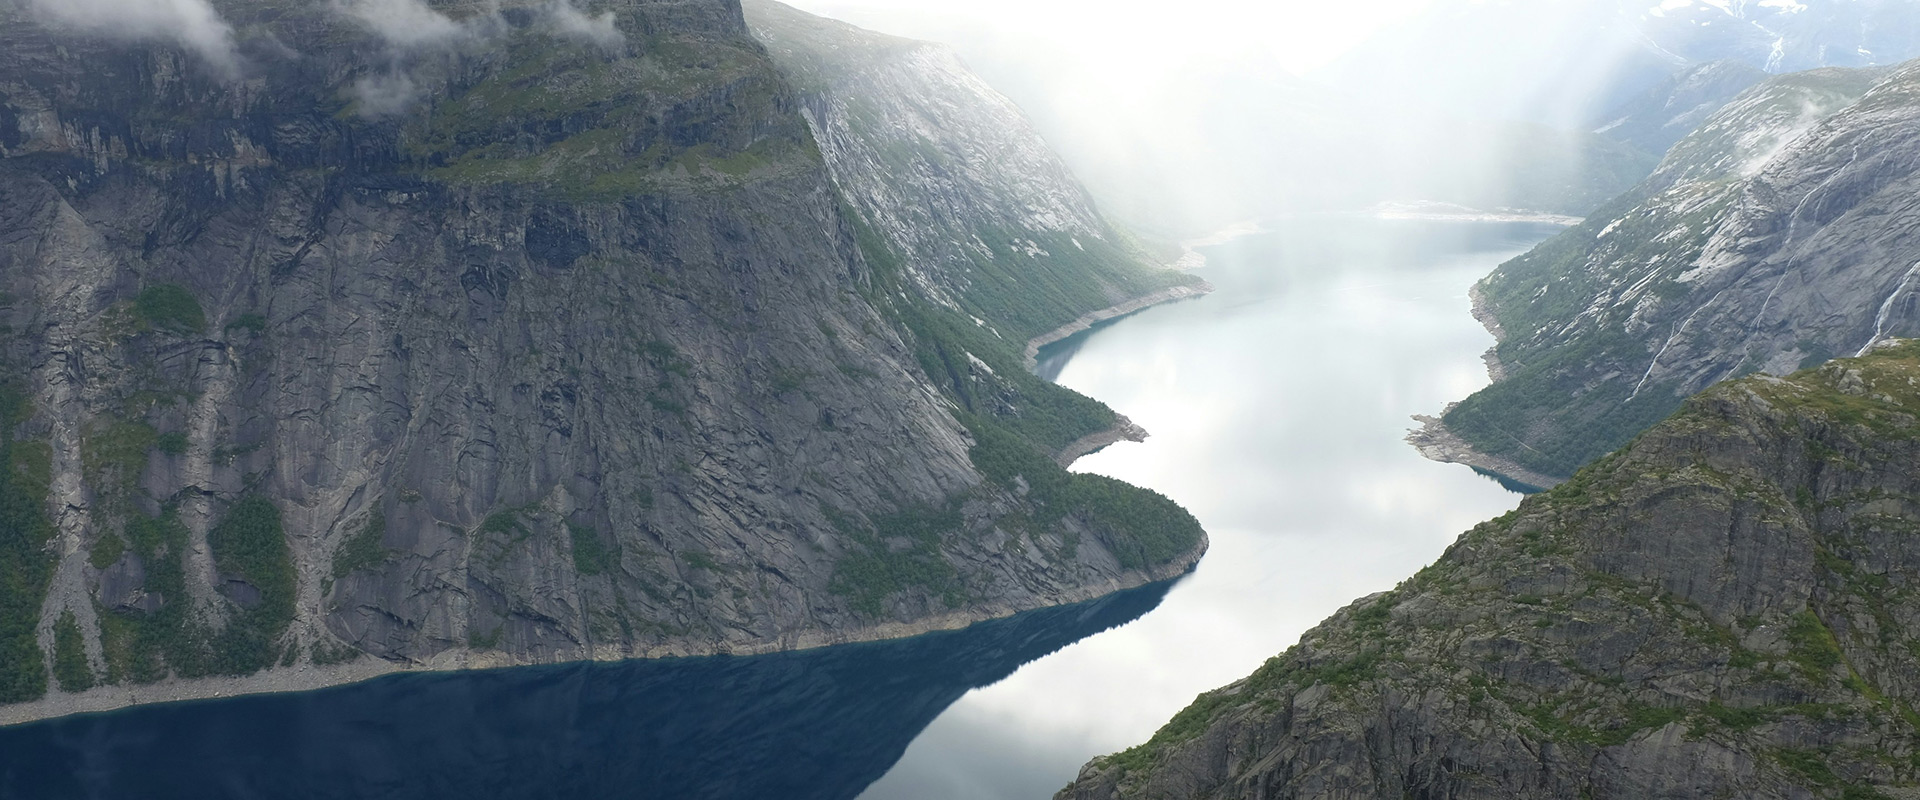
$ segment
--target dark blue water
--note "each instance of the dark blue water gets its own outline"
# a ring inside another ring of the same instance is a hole
[[[1154,613],[1134,624],[1077,643],[953,704],[859,800],[1044,800],[1071,781],[1088,758],[1138,745],[1199,694],[1242,678],[1339,607],[1369,593],[1389,589],[1438,556],[1463,530],[1513,508],[1521,498],[1464,467],[1429,462],[1403,441],[1415,414],[1431,414],[1487,384],[1480,355],[1494,340],[1471,316],[1468,289],[1493,268],[1559,230],[1546,225],[1322,217],[1275,224],[1265,232],[1201,250],[1210,261],[1199,273],[1217,287],[1215,294],[1145,310],[1041,352],[1042,373],[1127,415],[1154,434],[1143,444],[1116,444],[1073,466],[1162,491],[1196,514],[1213,540],[1209,555]]]
[[[317,692],[156,706],[0,730],[0,798],[27,800],[66,798],[477,799],[482,798],[850,798],[885,773],[920,731],[968,690],[998,681],[1025,664],[1082,638],[1138,618],[1160,604],[1171,584],[1158,584],[1091,602],[904,640],[741,658],[718,657],[398,676]]]
[[[938,800],[1045,800],[1089,758],[1141,742],[1196,695],[1245,675],[1335,608],[1414,573],[1470,525],[1510,509],[1519,498],[1464,468],[1427,462],[1401,441],[1413,413],[1430,413],[1486,383],[1478,355],[1492,340],[1468,314],[1467,287],[1554,230],[1534,225],[1391,222],[1351,219],[1294,224],[1208,250],[1215,295],[1143,311],[1045,352],[1047,374],[1132,416],[1155,434],[1147,443],[1114,446],[1075,465],[1163,491],[1193,511],[1208,528],[1214,547],[1191,578],[1083,604],[906,640],[755,657],[687,659],[397,676],[321,692],[161,706],[0,730],[0,799],[369,798],[638,798]]]

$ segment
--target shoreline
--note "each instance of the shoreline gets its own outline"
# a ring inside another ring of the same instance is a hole
[[[1174,561],[1153,568],[1129,571],[1100,582],[1077,586],[1036,605],[997,603],[908,622],[889,622],[848,631],[814,631],[786,634],[775,640],[758,643],[667,643],[640,653],[609,645],[585,650],[570,658],[524,659],[497,653],[452,649],[420,664],[400,664],[366,656],[342,665],[274,668],[248,676],[200,678],[150,684],[96,687],[80,693],[64,693],[52,688],[42,699],[0,707],[0,729],[76,716],[110,713],[135,707],[229,699],[248,696],[299,693],[352,685],[401,674],[443,674],[537,666],[719,656],[750,656],[810,650],[839,645],[905,639],[932,633],[959,630],[981,623],[1039,610],[1084,602],[1189,574],[1209,548],[1210,540],[1204,532],[1194,548]]]
[[[1512,460],[1482,452],[1445,426],[1442,417],[1459,404],[1451,403],[1437,416],[1419,414],[1411,418],[1422,425],[1408,432],[1404,440],[1429,460],[1466,466],[1544,490],[1552,488],[1565,480],[1534,471]],[[1483,353],[1481,357],[1491,380],[1497,382],[1506,378],[1507,370],[1498,357],[1498,344],[1506,339],[1506,332],[1488,307],[1480,285],[1477,281],[1467,292],[1472,304],[1470,313],[1495,339],[1495,344]]]
[[[1194,549],[1169,563],[1149,569],[1129,571],[1100,582],[1069,588],[1038,604],[995,603],[907,622],[892,621],[848,631],[809,631],[785,634],[764,642],[668,642],[640,652],[613,645],[584,648],[567,658],[529,659],[456,647],[419,664],[400,664],[365,655],[344,664],[273,668],[247,676],[195,678],[144,685],[99,686],[79,693],[64,693],[53,687],[40,699],[0,707],[0,729],[80,715],[102,714],[143,706],[313,691],[356,684],[400,674],[450,674],[471,671],[560,664],[722,656],[748,656],[816,649],[836,645],[904,639],[931,633],[954,630],[1031,611],[1084,602],[1191,573],[1211,543],[1204,533]],[[1203,282],[1171,287],[1084,315],[1069,324],[1027,342],[1026,367],[1034,371],[1039,348],[1089,329],[1096,324],[1157,305],[1202,296],[1213,291],[1211,284]],[[1148,431],[1121,415],[1112,427],[1072,442],[1054,457],[1064,468],[1083,456],[1120,441],[1144,442]]]
[[[1187,272],[1203,268],[1207,265],[1207,257],[1199,252],[1200,248],[1223,245],[1244,237],[1264,232],[1264,226],[1257,221],[1249,220],[1234,224],[1202,237],[1180,241],[1177,245],[1183,250],[1182,255],[1167,267],[1176,271]]]
[[[1423,457],[1436,462],[1464,465],[1543,490],[1550,489],[1565,481],[1529,469],[1513,461],[1476,450],[1470,444],[1447,428],[1440,417],[1428,415],[1413,415],[1412,419],[1421,423],[1421,427],[1409,431],[1404,440],[1415,448]]]
[[[1115,424],[1109,429],[1085,436],[1067,445],[1055,458],[1062,468],[1068,468],[1080,458],[1123,441],[1143,444],[1150,435],[1148,431],[1123,415],[1118,415]]]
[[[1507,370],[1498,357],[1498,345],[1506,339],[1506,333],[1503,327],[1487,306],[1484,293],[1478,281],[1468,291],[1471,307],[1470,313],[1495,339],[1495,343],[1480,356],[1492,382],[1498,382],[1506,378]]]
[[[1037,371],[1039,349],[1090,329],[1099,323],[1134,313],[1153,306],[1203,296],[1214,291],[1214,287],[1203,279],[1196,283],[1170,287],[1103,309],[1090,312],[1067,324],[1028,340],[1023,357],[1025,368],[1030,372]]]
[[[1514,223],[1542,223],[1572,227],[1584,221],[1584,217],[1513,209],[1489,211],[1448,204],[1397,204],[1387,203],[1375,206],[1368,214],[1378,219],[1424,221]]]

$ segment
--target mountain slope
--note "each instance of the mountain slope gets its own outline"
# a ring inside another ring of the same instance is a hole
[[[1920,786],[1920,684],[1912,667],[1920,646],[1920,503],[1920,391],[1920,344],[1909,342],[1782,379],[1759,375],[1713,388],[1623,450],[1581,471],[1573,480],[1464,535],[1441,559],[1396,589],[1351,604],[1245,680],[1202,696],[1141,747],[1092,761],[1060,798],[1674,798],[1883,798],[1911,796]]]
[[[728,0],[604,0],[575,20],[553,3],[435,3],[427,27],[391,28],[356,3],[222,3],[233,32],[233,74],[193,48],[53,26],[18,6],[0,6],[0,276],[8,421],[0,545],[13,554],[0,578],[0,696],[8,720],[197,694],[308,686],[405,667],[458,667],[708,652],[751,652],[905,634],[1097,595],[1185,570],[1205,544],[1193,519],[1158,495],[1060,470],[1050,456],[1115,422],[1110,409],[1033,380],[997,396],[1013,410],[964,408],[937,354],[958,355],[949,317],[899,301],[900,272],[846,214],[792,90]]]
[[[1920,251],[1906,258],[1903,187],[1912,170],[1899,154],[1912,147],[1915,108],[1904,99],[1920,78],[1910,68],[1889,76],[1879,71],[1819,70],[1776,77],[1741,95],[1678,145],[1647,181],[1583,223],[1497,270],[1477,288],[1480,305],[1501,338],[1493,358],[1496,382],[1445,413],[1445,427],[1494,461],[1480,465],[1501,471],[1512,465],[1556,478],[1611,450],[1712,382],[1757,370],[1781,373],[1840,354],[1852,354],[1878,336],[1909,330],[1904,306],[1877,313]]]
[[[1727,61],[1775,75],[1821,68],[1890,65],[1920,56],[1920,4],[1910,0],[1796,0],[1792,2],[1752,2],[1740,0],[1580,0],[1546,3],[1527,0],[1441,0],[1382,32],[1322,70],[1321,79],[1350,92],[1379,97],[1397,107],[1436,104],[1459,114],[1519,118],[1568,128],[1620,118],[1611,112],[1700,65]]]
[[[1151,265],[1150,258],[1102,217],[1083,188],[1013,104],[974,75],[944,46],[886,36],[804,13],[770,0],[747,0],[748,23],[779,66],[806,95],[807,116],[837,184],[865,224],[895,247],[921,293],[935,302],[996,323],[995,333],[1020,343],[1066,324],[1082,315],[1177,286],[1201,287],[1199,280]]]
[[[1740,94],[1768,77],[1764,70],[1734,61],[1715,61],[1690,68],[1661,83],[1627,105],[1611,110],[1600,123],[1597,132],[1652,153],[1664,153],[1707,120],[1711,115]]]

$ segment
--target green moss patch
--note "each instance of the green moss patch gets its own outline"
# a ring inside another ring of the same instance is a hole
[[[200,303],[185,287],[170,282],[148,286],[135,298],[134,309],[140,320],[153,329],[182,334],[203,332],[206,327],[206,319]]]
[[[55,564],[48,544],[57,532],[47,513],[51,472],[51,449],[44,443],[14,440],[10,432],[31,413],[22,393],[0,384],[0,702],[18,702],[37,699],[46,693],[49,683],[35,629]]]

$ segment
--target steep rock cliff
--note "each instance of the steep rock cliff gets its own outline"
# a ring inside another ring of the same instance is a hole
[[[1242,682],[1204,695],[1139,748],[1093,761],[1061,798],[1857,798],[1910,797],[1920,790],[1920,687],[1914,667],[1920,653],[1920,474],[1920,344],[1908,342],[1782,378],[1755,376],[1714,387],[1626,448],[1579,472],[1573,480],[1464,535],[1439,561],[1393,590],[1351,604]]]
[[[770,0],[746,0],[747,21],[779,67],[805,95],[805,113],[837,185],[863,223],[895,249],[919,291],[934,302],[995,323],[994,334],[1019,343],[1064,325],[1084,314],[1177,287],[1204,287],[1200,280],[1153,266],[1148,256],[1101,216],[1087,192],[1014,104],[977,77],[945,46],[887,36],[811,15]]]
[[[1559,478],[1618,446],[1715,381],[1756,371],[1780,374],[1839,355],[1852,355],[1882,336],[1915,332],[1909,273],[1920,252],[1911,238],[1914,133],[1920,132],[1920,107],[1912,99],[1920,74],[1910,67],[1894,72],[1827,69],[1776,77],[1742,94],[1675,147],[1648,181],[1579,225],[1498,269],[1477,288],[1483,311],[1501,339],[1493,355],[1495,383],[1445,413],[1445,425],[1483,453]]]
[[[1111,421],[1111,412],[1082,397],[1053,398],[1065,411],[1024,428],[960,409],[920,355],[942,341],[901,322],[889,265],[868,260],[791,91],[728,0],[606,0],[568,18],[555,3],[436,3],[425,27],[388,28],[358,4],[317,2],[219,4],[234,42],[227,62],[168,42],[122,40],[51,24],[24,8],[0,6],[0,260],[8,419],[4,546],[15,554],[0,585],[1,702],[47,698],[8,719],[231,689],[216,678],[299,674],[480,665],[786,648],[910,633],[1104,593],[1182,571],[1205,544],[1190,517],[1158,496],[1061,472],[1045,455]]]

